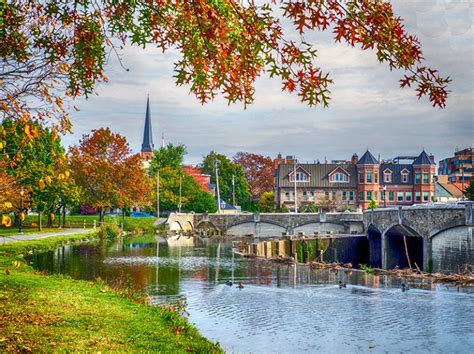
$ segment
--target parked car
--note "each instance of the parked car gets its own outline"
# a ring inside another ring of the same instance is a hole
[[[130,216],[133,217],[154,217],[154,216],[148,213],[144,212],[131,212]]]

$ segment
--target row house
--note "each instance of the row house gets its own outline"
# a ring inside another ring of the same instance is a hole
[[[359,209],[367,209],[372,199],[381,207],[385,206],[408,205],[431,202],[434,196],[435,190],[434,176],[435,172],[434,158],[427,155],[424,150],[419,156],[413,158],[413,163],[409,164],[391,163],[382,163],[378,160],[367,150],[360,159],[354,154],[351,160],[335,164],[329,163],[300,164],[293,158],[283,159],[279,156],[275,161],[275,193],[277,207],[286,206],[289,210],[302,209],[310,205],[314,205],[336,210]]]

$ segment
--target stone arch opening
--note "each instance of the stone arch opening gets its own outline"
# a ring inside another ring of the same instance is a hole
[[[380,230],[372,224],[367,228],[368,252],[368,262],[371,267],[378,268],[382,268],[382,234]]]
[[[180,222],[178,221],[173,221],[170,226],[170,231],[179,231],[183,230],[183,228]]]
[[[280,236],[286,229],[280,225],[274,223],[262,222],[258,223],[250,222],[244,222],[232,226],[227,229],[226,233],[230,235],[242,235],[257,234],[262,237]]]
[[[219,229],[212,221],[207,220],[205,221],[200,221],[195,227],[195,229],[204,231],[205,230],[211,230],[215,231]]]
[[[326,222],[322,223],[318,222],[310,222],[298,225],[294,227],[294,231],[297,235],[298,232],[303,232],[307,235],[312,235],[316,232],[321,233],[340,233],[338,234],[346,233],[346,227],[344,224],[335,222]]]
[[[193,225],[190,221],[186,221],[184,224],[183,231],[192,231],[194,229]]]
[[[398,224],[389,228],[384,235],[385,239],[386,269],[392,269],[398,266],[400,268],[408,268],[409,266],[408,258],[409,258],[412,267],[415,268],[415,263],[421,270],[423,267],[423,238],[413,229],[405,225]],[[406,241],[406,248],[405,245],[405,239]],[[407,250],[408,252],[408,257],[407,256]]]

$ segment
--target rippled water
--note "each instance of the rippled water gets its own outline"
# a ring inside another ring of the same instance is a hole
[[[152,242],[124,242],[108,246],[103,244],[95,245],[65,246],[54,252],[37,255],[33,264],[40,269],[69,274],[74,278],[93,279],[99,276],[111,283],[123,274],[130,274],[136,288],[144,289],[151,295],[153,304],[180,299],[186,301],[189,318],[207,338],[221,343],[228,352],[286,353],[305,352],[354,353],[419,352],[468,353],[474,346],[474,292],[470,289],[461,289],[443,286],[433,286],[426,282],[410,283],[410,291],[401,292],[399,278],[366,275],[358,272],[349,273],[312,270],[305,266],[274,265],[269,262],[243,259],[232,254],[231,244],[183,239],[171,244]],[[339,288],[339,282],[348,284],[346,288]],[[241,281],[244,286],[241,290],[235,285]],[[228,280],[234,282],[232,286],[224,284]]]

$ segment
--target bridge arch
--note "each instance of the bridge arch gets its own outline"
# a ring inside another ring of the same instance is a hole
[[[208,220],[201,220],[195,225],[195,229],[208,229],[219,230],[218,226],[212,221]]]
[[[394,223],[388,227],[382,236],[383,240],[382,253],[384,253],[385,263],[385,269],[392,269],[396,267],[403,268],[409,267],[410,262],[412,267],[415,267],[415,263],[420,269],[423,268],[424,252],[424,240],[422,236],[409,225]]]
[[[170,225],[170,231],[182,231],[183,229],[183,227],[179,221],[175,220],[173,220],[173,221]]]
[[[287,231],[285,227],[277,223],[267,221],[256,223],[252,221],[243,221],[245,222],[240,222],[233,225],[226,230],[226,233],[233,235],[243,235],[254,234],[258,233],[259,236],[278,236]]]
[[[195,228],[194,227],[191,221],[187,220],[184,224],[183,229],[183,231],[191,231]]]

